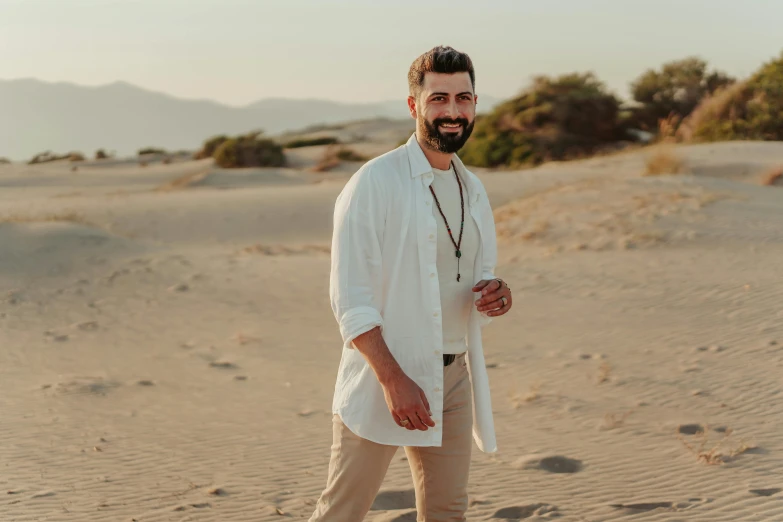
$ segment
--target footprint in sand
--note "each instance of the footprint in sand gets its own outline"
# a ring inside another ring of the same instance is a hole
[[[702,425],[698,424],[682,424],[678,426],[678,433],[684,435],[698,435],[704,433],[705,429]]]
[[[767,497],[767,496],[771,496],[781,492],[783,489],[779,488],[764,488],[760,489],[751,489],[749,492],[755,495]]]
[[[617,509],[623,509],[636,512],[644,512],[659,509],[671,509],[674,507],[674,503],[670,502],[647,502],[645,503],[623,504],[611,504],[610,507]]]
[[[396,491],[385,491],[381,492],[377,495],[373,504],[370,510],[377,511],[395,510],[408,509],[414,509],[416,504],[415,501],[415,494],[414,490],[400,490]]]
[[[645,502],[625,504],[611,504],[610,507],[617,509],[622,509],[627,511],[632,514],[652,511],[660,509],[660,510],[677,511],[684,510],[695,507],[699,505],[709,503],[713,499],[703,498],[692,498],[685,502],[656,501],[650,502]]]
[[[557,507],[549,504],[541,503],[536,503],[520,506],[512,506],[498,510],[492,517],[494,519],[517,520],[528,518],[535,516],[541,516],[549,514],[555,514],[559,511]]]
[[[234,369],[238,367],[235,364],[228,361],[212,361],[209,365],[210,367],[224,369]]]
[[[583,467],[582,461],[562,456],[547,456],[543,457],[537,456],[527,456],[519,459],[512,465],[518,469],[534,469],[541,470],[553,473],[575,473],[581,471]]]
[[[75,325],[75,327],[83,331],[94,331],[98,329],[98,323],[95,321],[89,321],[87,322],[79,323]]]
[[[119,386],[119,383],[99,377],[76,377],[71,379],[59,382],[56,386],[56,392],[66,395],[87,395],[92,394],[105,396],[110,390]]]

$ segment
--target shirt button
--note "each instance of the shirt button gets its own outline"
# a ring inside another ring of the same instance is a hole
[[[426,205],[429,206],[430,204],[430,202],[428,201],[426,201]]]
[[[435,277],[435,273],[430,273],[430,277],[433,278]]]
[[[436,311],[434,314],[433,312],[433,317],[438,317],[439,315],[438,311],[437,313]]]
[[[436,392],[440,392],[442,390],[438,387],[437,387],[433,390]]]
[[[437,355],[439,355],[442,353],[438,350],[436,350],[433,352]]]
[[[434,239],[435,237],[435,235],[434,234],[430,234],[429,237],[429,239]]]

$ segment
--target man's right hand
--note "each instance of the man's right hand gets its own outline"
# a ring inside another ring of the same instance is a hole
[[[397,424],[409,430],[418,430],[427,431],[428,427],[434,427],[436,423],[432,420],[429,404],[423,390],[409,377],[400,371],[392,378],[382,384],[387,405]]]

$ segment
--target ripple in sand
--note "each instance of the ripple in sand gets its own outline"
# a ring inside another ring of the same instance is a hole
[[[517,520],[533,517],[531,516],[541,516],[557,512],[558,508],[552,505],[543,503],[537,503],[520,506],[514,506],[500,509],[491,517],[496,519]]]

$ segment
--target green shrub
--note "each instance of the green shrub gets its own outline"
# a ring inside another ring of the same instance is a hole
[[[151,147],[148,147],[140,149],[137,151],[138,156],[148,155],[161,154],[166,154],[166,150],[164,149],[157,148]]]
[[[217,149],[214,154],[215,161],[218,166],[225,168],[248,167],[275,167],[285,165],[285,157],[282,146],[270,139],[259,137],[259,133],[252,133],[247,135],[229,139],[223,142]]]
[[[330,145],[339,143],[339,140],[335,137],[322,137],[318,138],[308,138],[296,139],[289,142],[285,144],[285,148],[298,148],[314,146]]]
[[[696,57],[691,57],[666,63],[659,70],[649,69],[631,84],[632,98],[641,105],[635,109],[633,125],[647,131],[657,131],[660,120],[676,116],[681,120],[691,114],[704,97],[710,95],[723,88],[734,83],[736,80],[719,71],[708,72],[706,61]]]
[[[62,155],[52,154],[50,150],[36,155],[27,163],[30,164],[37,164],[63,160],[78,161],[84,161],[85,159],[84,155],[79,152],[72,152]]]
[[[105,151],[104,149],[100,149],[96,151],[95,155],[95,159],[98,160],[105,159],[109,158],[109,156]]]
[[[215,152],[223,143],[229,139],[226,135],[220,135],[219,136],[215,136],[204,142],[202,148],[195,154],[194,159],[202,159],[209,158],[214,156]]]
[[[747,80],[728,87],[705,99],[693,112],[683,125],[680,135],[684,140],[707,141],[732,140],[783,140],[783,53],[779,58],[768,63]]]
[[[2,157],[0,157],[0,165],[5,164],[10,164],[11,162],[8,158]]]
[[[561,160],[588,156],[607,144],[626,138],[626,134],[619,118],[620,101],[591,73],[574,73],[554,78],[544,76],[535,78],[532,86],[516,97],[500,105],[489,115],[477,117],[474,133],[459,156],[468,164],[480,167],[534,165],[550,160]]]

